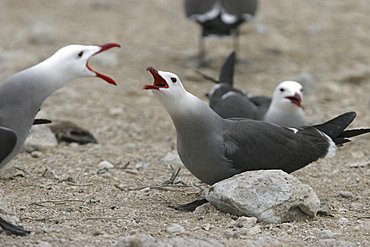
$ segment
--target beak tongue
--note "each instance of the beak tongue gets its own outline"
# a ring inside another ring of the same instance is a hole
[[[167,83],[161,76],[156,69],[152,67],[148,67],[147,70],[148,71],[151,73],[154,79],[154,81],[152,85],[147,85],[143,86],[143,89],[147,89],[145,90],[152,89],[159,90],[161,88],[168,88],[168,84]]]
[[[287,99],[291,100],[292,103],[297,105],[298,107],[302,107],[301,101],[302,103],[302,99],[300,95],[301,94],[295,93],[295,95],[294,96],[286,97]]]
[[[95,71],[88,65],[88,62],[86,65],[89,70],[93,71],[96,75],[96,77],[98,77],[102,79],[111,84],[116,85],[117,83],[111,78],[110,77]],[[106,43],[108,44],[99,45],[99,46],[101,49],[97,52],[93,55],[95,55],[99,53],[114,47],[122,47],[119,44],[115,43]]]

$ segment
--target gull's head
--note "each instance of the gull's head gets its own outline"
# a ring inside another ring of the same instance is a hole
[[[111,48],[116,47],[120,47],[120,45],[115,43],[109,43],[101,45],[95,46],[91,45],[87,46],[81,45],[69,45],[64,47],[60,49],[53,55],[49,59],[45,60],[45,63],[51,64],[66,76],[67,73],[71,80],[81,77],[98,77],[106,81],[111,84],[116,84],[116,82],[111,78],[105,75],[95,71],[90,67],[88,63],[90,58],[95,55]]]
[[[303,93],[303,88],[301,84],[295,81],[282,81],[276,88],[273,95],[273,103],[280,106],[280,107],[287,108],[299,107],[300,108],[302,107]]]
[[[146,85],[142,88],[147,90],[149,89],[153,90],[153,93],[159,97],[163,97],[164,96],[168,98],[172,98],[175,100],[182,96],[186,92],[178,76],[177,75],[170,72],[159,71],[152,67],[148,67],[147,69],[152,75],[154,79],[154,80],[153,84],[147,85]]]

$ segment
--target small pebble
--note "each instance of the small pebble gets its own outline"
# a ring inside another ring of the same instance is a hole
[[[201,215],[205,214],[210,211],[212,207],[210,203],[206,203],[196,208],[193,212],[195,214],[201,214]]]
[[[114,165],[109,162],[104,160],[105,161],[103,161],[98,164],[98,168],[100,169],[107,168],[107,169],[114,168]]]
[[[347,198],[353,198],[354,197],[353,193],[346,191],[340,191],[339,193],[342,197]]]
[[[39,151],[33,151],[31,154],[32,157],[35,158],[40,158],[41,157],[43,153]]]
[[[202,229],[203,229],[207,231],[208,231],[212,228],[211,224],[208,223],[204,225],[203,224]]]
[[[171,224],[167,227],[166,228],[165,230],[166,232],[171,234],[182,233],[185,231],[185,228],[178,224],[173,224],[175,223]]]

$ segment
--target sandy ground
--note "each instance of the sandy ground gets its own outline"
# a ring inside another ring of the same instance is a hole
[[[42,151],[41,157],[35,159],[28,153],[21,153],[6,167],[19,167],[14,176],[0,183],[1,207],[14,213],[20,220],[19,224],[32,231],[30,235],[23,237],[0,234],[0,246],[113,246],[120,237],[141,233],[148,234],[158,239],[180,236],[197,236],[217,239],[222,238],[234,216],[214,211],[202,215],[175,211],[167,207],[200,198],[201,188],[206,188],[184,168],[177,179],[189,187],[171,187],[167,190],[150,189],[134,190],[126,189],[160,184],[169,179],[173,171],[170,162],[160,162],[169,153],[175,153],[175,131],[170,118],[151,92],[142,90],[142,86],[152,82],[152,76],[144,70],[149,66],[179,74],[187,90],[205,100],[205,93],[213,86],[195,74],[188,62],[197,55],[199,27],[184,17],[181,1],[166,0],[84,1],[70,0],[60,1],[38,0],[33,1],[0,0],[0,76],[1,80],[48,57],[59,48],[71,43],[86,44],[121,43],[122,49],[109,50],[100,61],[97,55],[90,63],[93,68],[115,78],[119,84],[115,87],[95,78],[75,80],[51,96],[42,107],[44,115],[51,119],[70,120],[90,130],[100,143],[82,146],[61,144],[54,148]],[[370,14],[370,2],[366,0],[350,1],[343,0],[311,1],[272,1],[262,0],[256,20],[242,27],[240,57],[250,62],[238,64],[235,74],[235,85],[253,94],[270,95],[278,82],[306,71],[317,79],[316,92],[305,96],[304,102],[307,118],[313,123],[319,123],[346,111],[354,110],[359,114],[351,127],[370,127],[369,103],[370,81]],[[353,142],[340,149],[335,158],[318,161],[292,174],[313,187],[327,212],[307,222],[292,222],[286,225],[258,223],[262,232],[247,238],[271,237],[289,245],[324,245],[319,232],[330,229],[336,242],[346,241],[358,246],[370,246],[370,156],[369,135],[356,138]],[[232,48],[232,41],[215,39],[207,43],[208,57],[213,61],[210,67],[200,70],[217,78],[220,66]],[[165,232],[166,226],[175,222],[185,228],[184,232],[176,234]],[[114,169],[99,171],[98,165],[104,159],[115,165]],[[342,197],[340,191],[352,192],[352,197]],[[241,246],[245,240],[240,239],[230,243]]]

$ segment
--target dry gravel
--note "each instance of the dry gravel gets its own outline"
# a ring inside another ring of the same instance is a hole
[[[43,113],[50,119],[70,120],[92,131],[100,144],[80,146],[63,144],[48,150],[43,150],[40,157],[34,158],[28,153],[22,153],[6,166],[21,168],[0,184],[1,208],[14,212],[24,227],[33,231],[31,235],[22,237],[0,234],[0,246],[112,246],[122,237],[142,233],[161,239],[177,236],[196,236],[221,239],[234,217],[214,210],[201,214],[178,212],[166,207],[187,202],[199,198],[200,188],[205,188],[186,169],[182,169],[178,179],[191,187],[172,187],[168,190],[151,189],[121,190],[116,185],[125,188],[160,184],[170,178],[172,171],[170,163],[159,161],[169,153],[175,152],[175,131],[168,115],[151,93],[141,89],[143,85],[152,82],[151,75],[144,70],[149,66],[179,74],[187,90],[206,100],[204,94],[213,86],[198,77],[187,64],[197,53],[198,26],[184,18],[181,1],[166,0],[140,1],[67,0],[63,1],[36,0],[32,1],[12,0],[0,0],[0,80],[4,79],[18,71],[48,57],[60,47],[73,43],[86,44],[121,43],[122,50],[114,49],[93,59],[90,65],[97,70],[110,75],[118,81],[118,87],[111,86],[98,79],[78,79],[52,95],[43,106]],[[236,85],[253,94],[271,95],[277,83],[302,72],[310,72],[317,80],[317,93],[306,95],[304,100],[306,114],[311,123],[317,123],[353,109],[358,115],[352,127],[369,126],[370,56],[370,2],[366,0],[348,1],[344,0],[310,1],[295,0],[275,1],[262,0],[256,21],[242,27],[240,56],[250,62],[238,64],[235,77]],[[316,191],[327,213],[306,222],[294,222],[279,225],[258,223],[262,231],[246,239],[273,238],[281,245],[345,245],[370,246],[370,156],[369,147],[370,135],[357,138],[339,150],[336,157],[318,162],[298,171],[293,174]],[[207,45],[208,55],[214,61],[210,67],[200,70],[216,77],[223,60],[231,50],[231,40],[212,40]],[[173,222],[185,228],[182,233],[169,233],[164,230]],[[104,159],[115,165],[114,169],[99,171],[98,164]],[[228,244],[241,246],[247,240],[235,239]]]

